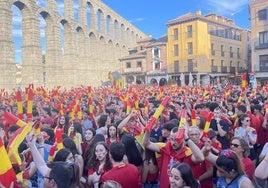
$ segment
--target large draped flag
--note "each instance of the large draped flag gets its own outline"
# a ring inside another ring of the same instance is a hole
[[[11,185],[11,183],[16,181],[16,175],[12,167],[12,165],[9,158],[6,150],[3,144],[2,139],[0,139],[0,173],[0,181],[3,186],[9,188]]]

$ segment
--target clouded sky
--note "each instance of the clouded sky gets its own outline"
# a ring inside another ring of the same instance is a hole
[[[152,35],[155,39],[167,33],[166,23],[182,15],[191,12],[193,13],[200,9],[203,15],[210,13],[214,13],[231,19],[240,27],[250,29],[248,3],[253,0],[101,0],[112,9],[134,25],[143,32],[148,35]],[[20,60],[20,49],[22,32],[21,31],[21,14],[19,10],[13,6],[12,8],[13,16],[13,38],[15,42],[16,59],[19,63]],[[63,16],[63,0],[57,0],[58,6],[58,12]],[[44,37],[44,31],[45,23],[43,19],[40,19],[41,37]],[[37,0],[38,6],[46,7],[47,0]],[[76,15],[78,8],[77,4],[78,0],[74,0],[74,11]]]

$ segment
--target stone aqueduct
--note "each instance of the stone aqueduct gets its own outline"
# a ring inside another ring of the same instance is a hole
[[[43,86],[50,88],[59,85],[69,88],[73,86],[86,85],[99,86],[102,80],[107,80],[107,75],[109,71],[120,70],[120,65],[119,58],[127,55],[128,49],[134,47],[137,40],[146,37],[146,35],[106,5],[100,0],[78,0],[78,22],[74,18],[74,4],[73,0],[64,0],[64,16],[60,15],[57,9],[57,0],[47,0],[47,7],[42,7],[38,6],[35,0],[0,0],[0,88],[4,88],[11,89],[20,86],[23,88],[29,84],[33,84],[37,86]],[[18,75],[18,64],[15,60],[14,43],[12,36],[12,5],[14,5],[21,11],[22,19],[21,27],[22,31],[21,60],[21,75]],[[40,24],[39,15],[41,15],[46,24],[45,30],[46,48],[45,54],[42,54],[40,38]],[[64,38],[61,34],[61,28],[64,28]],[[62,51],[62,43],[64,47]]]

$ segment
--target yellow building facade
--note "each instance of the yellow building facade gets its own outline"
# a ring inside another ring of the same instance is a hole
[[[249,57],[248,57],[250,38],[250,33],[248,30],[237,27],[232,20],[214,14],[202,15],[200,10],[195,13],[189,13],[172,20],[167,23],[168,31],[168,74],[179,83],[185,78],[185,84],[204,85],[217,82],[222,82],[227,79],[235,76],[244,71],[249,70]]]

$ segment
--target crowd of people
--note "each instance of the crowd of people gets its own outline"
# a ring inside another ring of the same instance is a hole
[[[91,188],[178,188],[182,187],[199,188],[239,188],[268,187],[268,85],[253,88],[228,84],[218,84],[211,86],[154,86],[133,85],[123,89],[119,89],[115,87],[104,87],[94,88],[82,86],[68,90],[58,87],[51,90],[29,87],[25,91],[15,90],[11,93],[1,90],[0,101],[0,137],[8,153],[8,148],[19,135],[19,131],[25,126],[33,126],[20,143],[17,152],[22,162],[18,164],[11,158],[12,167],[17,176],[17,182],[10,182],[9,186],[14,187]],[[0,187],[8,187],[1,180],[3,173],[0,171]],[[14,123],[14,118],[19,121]]]

